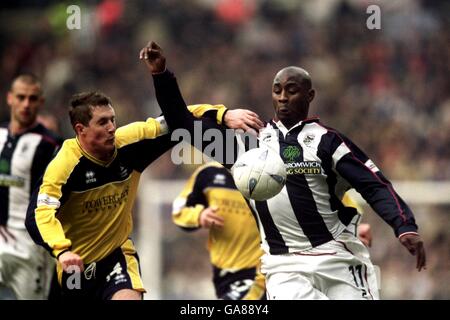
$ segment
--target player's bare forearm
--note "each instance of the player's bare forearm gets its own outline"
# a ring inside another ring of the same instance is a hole
[[[224,120],[225,124],[228,128],[235,129],[241,129],[247,132],[252,130],[257,132],[264,127],[264,124],[256,113],[247,109],[230,109],[225,113]]]

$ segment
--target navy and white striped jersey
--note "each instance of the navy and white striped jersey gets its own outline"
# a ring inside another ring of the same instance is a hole
[[[286,185],[278,195],[266,201],[251,201],[251,205],[256,212],[264,251],[271,254],[281,254],[306,250],[334,239],[341,234],[354,215],[355,211],[346,209],[341,200],[345,192],[353,186],[371,206],[394,230],[396,236],[409,232],[417,232],[417,225],[410,209],[394,190],[391,184],[369,158],[353,143],[346,137],[335,130],[322,125],[318,119],[307,119],[288,129],[280,122],[270,122],[260,133],[260,141],[278,152],[286,164],[287,176]],[[173,74],[168,71],[154,76],[154,80],[156,96],[170,128],[185,128],[195,135],[194,118],[189,115]],[[212,128],[221,131],[227,139],[224,128],[205,120],[202,127],[203,132]],[[249,144],[235,137],[234,148],[247,150]],[[203,151],[210,142],[203,141]],[[231,151],[226,148],[228,140],[222,153]],[[224,160],[215,157],[216,161]]]
[[[281,122],[269,122],[260,135],[262,143],[278,152],[286,164],[287,176],[286,184],[280,193],[267,201],[251,201],[252,208],[256,211],[263,241],[263,248],[267,253],[280,254],[305,250],[333,240],[343,232],[355,212],[343,206],[341,200],[345,192],[353,186],[381,217],[393,227],[397,236],[403,232],[418,231],[410,209],[395,192],[389,182],[374,164],[354,143],[334,129],[325,127],[316,118],[302,121],[288,130]]]
[[[34,127],[20,135],[12,136],[8,129],[8,123],[0,125],[0,225],[6,225],[9,227],[17,229],[25,229],[24,223],[28,205],[33,188],[49,163],[62,140],[42,125],[38,124]]]

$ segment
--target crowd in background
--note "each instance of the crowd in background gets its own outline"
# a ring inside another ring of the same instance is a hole
[[[328,125],[337,128],[357,143],[392,180],[450,180],[450,45],[450,2],[442,0],[422,1],[417,0],[375,1],[381,7],[381,30],[369,30],[366,25],[368,1],[346,0],[297,1],[293,0],[160,0],[138,1],[111,0],[85,1],[43,1],[19,0],[2,2],[0,25],[0,93],[5,96],[10,81],[19,71],[32,71],[43,79],[47,111],[59,118],[61,133],[67,137],[73,136],[67,114],[67,104],[71,95],[77,92],[97,89],[112,97],[119,124],[159,115],[160,111],[153,93],[152,82],[138,58],[138,51],[149,40],[154,40],[162,46],[168,58],[168,65],[175,73],[187,103],[222,103],[232,108],[245,106],[257,112],[266,119],[272,118],[271,85],[275,73],[286,65],[299,65],[310,71],[317,96],[311,106],[310,115],[318,115]],[[387,249],[394,241],[389,229],[384,229],[374,217],[375,233],[374,261],[382,266],[389,298],[450,298],[449,287],[438,282],[448,278],[450,268],[448,228],[450,224],[447,207],[413,207],[425,233],[424,238],[430,256],[429,269],[416,277],[412,261],[393,256],[402,250]],[[154,178],[188,177],[189,169],[174,166],[168,161],[160,161],[151,173]],[[81,9],[81,30],[67,30],[67,6],[77,3]],[[0,110],[0,120],[7,120],[9,111],[3,99]],[[184,268],[168,263],[167,269],[186,272]],[[411,285],[395,286],[398,281],[405,281]],[[416,290],[416,278],[424,290]]]

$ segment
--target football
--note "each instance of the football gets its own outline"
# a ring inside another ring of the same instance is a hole
[[[286,180],[286,171],[284,162],[281,158],[275,151],[265,148],[253,148],[246,152],[239,157],[232,168],[232,174],[236,185],[238,189],[246,198],[261,201],[269,199],[279,193],[285,184]]]

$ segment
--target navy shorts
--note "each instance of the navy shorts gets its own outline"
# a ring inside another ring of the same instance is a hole
[[[145,292],[140,275],[139,260],[138,256],[130,240],[127,240],[122,246],[116,249],[108,256],[96,262],[93,262],[84,266],[84,272],[78,273],[70,273],[62,272],[60,284],[62,289],[61,295],[63,300],[83,299],[84,300],[109,300],[118,291],[124,289],[132,289],[141,292]]]

